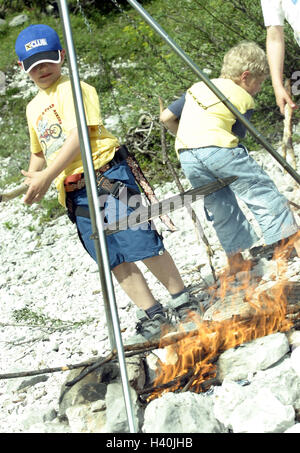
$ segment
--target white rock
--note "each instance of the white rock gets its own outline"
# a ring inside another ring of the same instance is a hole
[[[28,16],[26,14],[22,14],[15,17],[9,22],[9,26],[13,27],[21,25],[26,22],[28,21]]]
[[[215,388],[212,398],[214,403],[213,411],[216,418],[218,420],[225,426],[232,429],[231,418],[232,414],[235,410],[247,397],[247,390],[243,387],[235,382],[225,379],[223,382],[222,386]]]
[[[289,428],[285,431],[283,432],[286,433],[300,433],[300,423],[298,423],[294,425]]]
[[[289,333],[287,333],[287,337],[292,349],[294,349],[300,346],[300,331],[292,331]]]
[[[297,409],[300,401],[300,381],[297,376],[291,365],[291,360],[287,357],[277,365],[265,371],[258,371],[252,378],[248,385],[241,385],[226,378],[223,382],[222,386],[214,388],[213,396],[215,417],[228,428],[233,429],[237,432],[259,432],[283,432],[286,427],[285,423],[291,423],[293,410]],[[259,399],[264,391],[270,398],[271,407],[269,409],[267,403],[260,404]],[[268,411],[272,412],[272,405],[279,408],[277,416],[272,417],[268,423]],[[261,425],[261,431],[259,427],[255,425],[255,417],[255,413]],[[253,403],[254,400],[257,404],[257,409]],[[251,415],[253,412],[253,420]]]
[[[264,371],[259,371],[254,377],[251,383],[251,389],[256,389],[256,391],[262,388],[270,390],[277,399],[286,405],[293,404],[294,406],[300,395],[300,380],[293,368],[291,359],[287,357],[277,365],[270,368]]]
[[[212,409],[212,401],[207,397],[190,392],[186,392],[181,394],[168,393],[159,398],[154,400],[149,403],[145,410],[144,423],[142,430],[146,433],[217,433],[226,432],[220,423],[214,417]]]
[[[221,381],[226,377],[232,380],[246,379],[249,373],[259,370],[263,370],[275,363],[289,351],[289,344],[285,334],[281,333],[274,334],[259,338],[253,341],[236,348],[232,348],[224,352],[219,358],[217,363],[218,367],[218,375]]]
[[[105,432],[111,433],[118,432],[123,432],[125,433],[130,432],[129,426],[123,393],[122,383],[118,382],[113,382],[115,383],[111,383],[107,386],[106,399],[105,397],[107,410],[106,411],[106,421]],[[130,386],[130,391],[132,406],[134,422],[138,430],[139,428],[139,420],[138,416],[139,408],[138,400],[136,391]]]
[[[283,405],[269,390],[261,389],[255,396],[244,400],[234,411],[231,415],[230,420],[232,428],[234,433],[281,433],[294,424],[295,420],[295,411],[291,405],[287,406]]]
[[[47,422],[43,423],[36,423],[26,430],[23,431],[26,433],[72,433],[72,431],[68,425],[60,423],[52,422]]]
[[[297,347],[297,348],[292,351],[291,356],[291,363],[294,370],[295,370],[299,377],[300,379],[300,346]]]

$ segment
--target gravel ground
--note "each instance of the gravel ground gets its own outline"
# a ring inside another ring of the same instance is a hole
[[[1,260],[0,288],[1,306],[0,338],[1,348],[0,368],[2,374],[51,367],[80,362],[94,356],[107,355],[110,349],[100,281],[97,266],[84,250],[78,240],[76,230],[67,217],[63,216],[43,227],[38,225],[40,206],[26,207],[21,197],[1,206],[0,216]],[[57,410],[61,386],[66,377],[66,373],[60,372],[46,375],[48,379],[33,386],[19,386],[25,378],[0,380],[0,432],[28,432],[34,424],[46,422],[54,417]],[[198,243],[194,228],[184,208],[175,212],[171,216],[178,229],[175,233],[164,232],[165,245],[175,260],[186,285],[199,285],[200,290],[213,282],[204,244]],[[274,159],[266,153],[253,152],[253,156],[268,172],[288,199],[299,204],[300,197],[299,188],[290,176],[284,172]],[[123,339],[133,334],[135,323],[135,307],[114,280],[115,293]],[[211,225],[204,220],[201,201],[194,204],[208,239],[214,251],[213,264],[218,273],[226,263],[225,255],[219,244]],[[156,298],[164,303],[169,295],[143,265],[139,263]],[[168,183],[161,187],[156,187],[157,194],[161,200],[177,192],[175,184]],[[300,268],[300,260],[296,257],[292,263],[294,271]],[[2,161],[2,173],[10,162],[9,158]],[[56,196],[52,188],[46,197]],[[258,230],[254,220],[248,212],[254,227]],[[68,431],[67,427],[56,429]],[[163,226],[158,220],[157,227]],[[185,180],[185,188],[189,187]]]

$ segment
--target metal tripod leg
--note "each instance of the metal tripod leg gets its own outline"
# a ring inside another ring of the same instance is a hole
[[[105,307],[110,342],[112,350],[116,349],[118,356],[125,404],[130,432],[135,433],[136,427],[131,398],[123,346],[111,274],[102,218],[98,208],[98,199],[95,175],[89,138],[81,89],[71,28],[69,14],[66,0],[59,0],[59,7],[68,58],[68,62],[78,129],[79,134],[81,154],[86,182],[88,201],[93,231],[94,233],[98,232],[98,239],[94,240]]]

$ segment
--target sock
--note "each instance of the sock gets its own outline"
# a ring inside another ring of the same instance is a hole
[[[187,288],[185,287],[183,290],[175,294],[171,294],[172,299],[174,299],[187,292]]]
[[[148,309],[145,310],[145,311],[151,320],[154,316],[154,315],[159,314],[164,315],[163,309],[162,305],[158,302],[157,303]]]

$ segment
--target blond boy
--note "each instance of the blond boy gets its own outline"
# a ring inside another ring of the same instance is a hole
[[[238,180],[222,190],[205,197],[204,205],[222,246],[227,254],[230,275],[237,272],[245,266],[242,251],[251,247],[259,239],[238,204],[236,196],[243,200],[254,215],[259,225],[266,245],[273,244],[285,238],[295,235],[295,247],[300,257],[300,245],[296,238],[299,228],[284,196],[280,194],[272,180],[249,155],[247,150],[238,140],[246,135],[246,128],[203,82],[197,82],[188,90],[185,97],[168,107],[161,115],[161,120],[172,132],[177,134],[175,145],[184,173],[194,187],[222,178],[234,175],[238,176]],[[254,109],[254,96],[259,92],[262,84],[268,74],[268,62],[264,51],[253,42],[242,42],[231,49],[225,54],[220,77],[212,81],[229,100],[246,118],[250,119]]]

